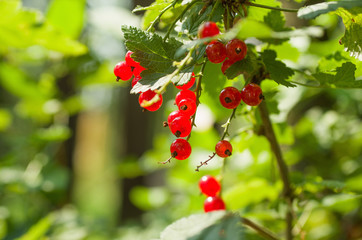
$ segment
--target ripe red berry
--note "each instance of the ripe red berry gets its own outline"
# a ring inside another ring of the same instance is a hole
[[[211,37],[219,34],[220,32],[219,28],[218,27],[215,22],[211,22],[207,21],[209,22],[205,22],[199,26],[198,32],[198,36],[201,40],[201,38]]]
[[[177,117],[186,115],[182,112],[183,111],[178,110],[171,112],[168,116],[167,123],[169,124]]]
[[[140,94],[139,97],[139,103],[141,107],[143,107],[149,111],[154,111],[158,110],[161,106],[163,101],[162,95],[160,94],[158,94],[159,100],[154,103],[153,103],[149,106],[143,106],[148,103],[146,102],[149,101],[153,99],[157,93],[151,90],[147,90],[147,91]]]
[[[171,144],[170,148],[171,156],[179,160],[183,160],[187,159],[190,155],[192,150],[190,145],[189,142],[184,139],[177,139]]]
[[[204,210],[205,212],[209,212],[217,210],[225,210],[225,205],[222,199],[216,196],[211,197],[211,196],[207,198],[204,203]]]
[[[194,100],[196,103],[196,95],[193,91],[189,90],[181,90],[180,92],[176,94],[175,100],[175,104],[178,105],[179,105],[179,102],[183,99],[189,98]]]
[[[235,61],[228,59],[226,59],[223,63],[221,67],[222,73],[225,74],[225,72],[231,65],[235,63]]]
[[[228,157],[232,155],[232,146],[229,141],[225,140],[221,140],[216,144],[215,149],[216,154],[221,157],[224,158]]]
[[[125,56],[125,60],[128,65],[132,67],[136,67],[139,63],[133,60],[131,56],[133,53],[132,51],[128,51]]]
[[[220,63],[224,61],[226,57],[226,49],[223,43],[222,43],[218,41],[214,41],[214,42],[209,43],[206,48],[206,53],[208,58],[210,62],[215,63]]]
[[[117,82],[120,79],[124,81],[125,81],[129,80],[132,76],[133,75],[131,67],[124,61],[117,63],[114,68],[114,73],[117,78]]]
[[[189,117],[185,116],[186,115],[181,115],[181,116],[174,118],[168,125],[172,133],[177,137],[187,137],[191,132],[192,126]]]
[[[245,58],[247,51],[247,47],[244,41],[237,39],[232,39],[234,40],[230,40],[226,45],[226,54],[229,59],[235,61],[239,61]]]
[[[206,195],[207,196],[216,196],[220,190],[221,188],[220,184],[214,177],[207,175],[201,178],[199,182],[199,187],[202,193]]]
[[[185,98],[180,101],[178,105],[179,110],[187,116],[191,116],[195,114],[197,107],[196,103],[193,99],[187,98]]]
[[[185,90],[189,89],[194,85],[195,81],[195,75],[193,72],[192,75],[189,81],[190,82],[185,83],[187,84],[181,85],[175,85],[176,87],[177,88],[181,90]]]
[[[138,63],[137,64],[133,69],[133,72],[134,76],[140,76],[141,72],[147,69],[143,67]]]
[[[235,108],[240,104],[241,100],[241,94],[238,89],[237,89],[234,87],[225,87],[221,92],[219,96],[220,103],[221,103],[223,107],[230,109],[234,109]]]
[[[264,98],[262,94],[262,90],[259,85],[252,83],[248,84],[241,90],[241,98],[244,102],[246,104],[252,106],[256,106],[260,104],[260,103]]]
[[[132,80],[131,85],[133,88],[135,84],[136,85],[138,81],[142,79],[142,77],[140,76],[135,76]]]

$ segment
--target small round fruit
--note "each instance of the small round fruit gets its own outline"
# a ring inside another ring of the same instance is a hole
[[[131,66],[130,66],[124,61],[117,63],[114,68],[114,74],[117,78],[117,82],[120,79],[124,81],[125,81],[129,80],[132,76],[133,75]]]
[[[209,43],[206,48],[206,53],[209,61],[213,63],[220,63],[224,61],[226,57],[226,49],[223,43],[222,43],[218,41],[214,41],[214,42]]]
[[[171,112],[168,116],[167,120],[167,124],[170,124],[174,119],[178,117],[186,115],[182,112],[183,111],[178,110]]]
[[[185,116],[186,115],[181,115],[181,116],[174,118],[168,125],[172,133],[177,137],[187,137],[191,132],[192,126],[189,117]]]
[[[235,61],[228,59],[226,59],[223,63],[221,67],[221,70],[224,75],[225,73],[225,72],[229,67],[235,63]]]
[[[219,28],[218,27],[215,22],[207,21],[209,22],[205,22],[199,26],[198,32],[198,36],[201,40],[201,38],[211,37],[219,34],[220,32]]]
[[[181,90],[180,92],[176,94],[175,100],[175,104],[178,106],[180,101],[184,99],[189,98],[195,101],[196,103],[196,95],[193,91],[189,90]]]
[[[186,83],[182,85],[175,85],[176,87],[177,88],[181,90],[185,90],[189,89],[194,85],[195,81],[195,73],[194,75],[193,71],[190,79],[189,82]]]
[[[232,39],[234,40],[230,40],[226,45],[226,54],[229,59],[235,61],[239,61],[245,58],[247,51],[247,47],[244,41],[237,39]]]
[[[183,160],[187,159],[190,155],[192,150],[190,145],[189,142],[184,139],[177,139],[171,144],[170,148],[171,156],[179,160]]]
[[[209,196],[204,202],[204,210],[205,212],[209,212],[219,210],[225,210],[225,205],[222,199],[216,196]]]
[[[134,53],[132,51],[128,51],[125,56],[125,60],[128,65],[132,67],[136,67],[139,63],[133,60],[134,59],[130,56]]]
[[[232,146],[229,141],[225,140],[221,140],[216,144],[215,149],[216,154],[221,157],[224,158],[228,157],[232,155]]]
[[[234,109],[235,108],[240,104],[241,100],[241,94],[239,90],[234,87],[225,87],[221,92],[219,96],[220,103],[221,103],[223,107],[230,109]]]
[[[154,111],[158,110],[161,106],[163,101],[162,95],[160,94],[158,94],[159,99],[155,102],[148,106],[146,105],[148,101],[152,100],[156,95],[157,93],[151,90],[147,90],[147,91],[140,94],[139,97],[139,102],[140,106],[148,110],[149,111]]]
[[[241,90],[241,98],[245,104],[252,106],[256,106],[259,105],[264,98],[262,94],[262,90],[259,85],[252,83],[248,84]]]
[[[216,196],[220,190],[221,188],[220,183],[213,177],[209,175],[206,175],[201,178],[199,182],[199,187],[202,193],[206,195],[207,196]]]
[[[191,116],[195,114],[197,107],[196,103],[193,99],[187,98],[185,98],[180,101],[178,105],[179,111],[183,113],[187,116]]]

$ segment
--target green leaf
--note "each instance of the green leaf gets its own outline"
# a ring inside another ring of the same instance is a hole
[[[339,1],[326,2],[310,5],[299,9],[298,13],[298,17],[304,19],[311,19],[323,14],[333,11],[337,10],[339,8],[349,9],[354,7],[358,7],[362,6],[362,1],[358,0],[343,0]]]
[[[74,39],[77,39],[83,28],[84,16],[85,5],[86,1],[84,0],[76,0],[78,1],[70,0],[53,0],[50,5],[48,9],[47,16],[47,20],[54,26],[62,32],[66,34]],[[65,18],[64,14],[65,10],[67,14]]]
[[[40,129],[35,133],[35,137],[40,140],[45,141],[62,141],[66,140],[71,136],[71,132],[69,128],[65,126],[58,125],[56,126],[52,126],[48,128]]]
[[[30,46],[39,45],[51,50],[57,51],[66,55],[83,55],[87,50],[86,46],[72,39],[58,30],[48,22],[43,20],[43,16],[39,11],[22,8],[20,1],[14,1],[16,0],[8,1],[0,0],[0,46],[5,47],[26,48]]]
[[[322,202],[322,205],[331,209],[345,214],[354,210],[358,209],[362,196],[362,195],[342,194],[337,194],[339,195],[334,195],[325,197]]]
[[[345,33],[341,40],[341,44],[345,45],[345,50],[351,53],[352,56],[356,57],[356,58],[360,56],[362,52],[362,8],[355,8],[348,10],[341,8],[334,12],[334,13],[340,16],[343,20],[343,22],[345,26]],[[360,1],[361,5],[362,7],[362,1]]]
[[[319,72],[312,74],[312,76],[315,80],[319,82],[319,86],[321,87],[344,88],[362,88],[362,80],[356,81],[355,76],[356,67],[353,63],[349,62],[345,62],[339,67],[332,71]]]
[[[184,68],[180,73],[170,79],[171,75],[177,68],[173,63],[180,61],[183,57],[175,57],[176,50],[182,46],[182,43],[173,38],[164,41],[161,36],[143,31],[134,27],[123,26],[122,30],[126,39],[125,43],[128,49],[133,52],[132,57],[147,69],[141,73],[142,79],[132,88],[131,93],[137,93],[146,91],[149,89],[155,90],[167,84],[170,80],[175,83],[182,84],[186,83],[190,79],[193,68],[192,66],[193,62],[189,63],[189,67]],[[203,55],[203,51],[199,51],[192,56],[195,62],[199,57]]]
[[[265,51],[261,53],[261,56],[266,68],[266,69],[270,74],[270,78],[279,84],[281,84],[287,87],[295,87],[295,85],[287,81],[294,73],[294,71],[286,66],[283,62],[276,60],[276,52],[272,50],[265,50]]]
[[[56,219],[54,215],[55,214],[49,214],[49,215],[43,218],[29,229],[29,231],[19,238],[17,239],[20,240],[37,240],[42,239],[50,228]]]
[[[280,31],[291,30],[287,28],[285,26],[285,18],[281,11],[271,11],[264,17],[264,21],[268,27],[269,26],[272,30],[279,32],[277,31]]]
[[[5,130],[10,126],[12,121],[12,117],[9,111],[8,110],[2,109],[0,107],[0,132]]]
[[[161,234],[160,240],[206,240],[237,239],[243,239],[244,229],[241,224],[241,219],[239,215],[233,214],[228,213],[224,211],[216,211],[202,214],[195,214],[185,218],[180,219],[167,227]]]
[[[236,77],[241,74],[243,74],[245,79],[248,79],[253,76],[258,68],[258,65],[257,58],[254,52],[250,50],[248,50],[248,52],[246,56],[243,60],[239,61],[238,61],[232,65],[225,71],[225,75],[226,75],[228,79],[232,79]]]

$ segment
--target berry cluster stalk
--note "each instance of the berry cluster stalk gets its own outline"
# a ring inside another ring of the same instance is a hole
[[[265,102],[264,101],[260,103],[258,108],[260,113],[263,124],[265,137],[267,138],[271,146],[271,148],[276,158],[280,174],[283,184],[283,196],[287,204],[286,223],[286,240],[293,240],[292,231],[293,213],[292,206],[293,196],[292,189],[289,178],[289,171],[287,166],[283,158],[280,146],[276,138],[269,115],[269,113]]]

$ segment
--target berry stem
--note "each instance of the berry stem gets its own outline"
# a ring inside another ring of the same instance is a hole
[[[163,9],[159,14],[157,17],[151,24],[147,29],[146,31],[149,32],[154,28],[155,24],[159,21],[163,14],[171,8],[175,6],[178,1],[179,0],[176,0],[174,1]]]
[[[293,198],[293,192],[290,181],[289,176],[289,171],[287,165],[284,160],[280,146],[276,138],[269,115],[269,113],[265,102],[263,100],[259,105],[258,109],[260,113],[263,124],[265,137],[267,138],[270,144],[272,150],[276,158],[279,170],[283,184],[283,196],[287,204],[286,221],[286,240],[292,240],[293,236],[292,235],[293,210],[292,206]]]
[[[241,220],[243,224],[249,227],[258,233],[258,234],[266,239],[273,240],[279,240],[279,238],[273,233],[269,230],[261,226],[260,226],[247,218],[243,217],[242,216],[242,220]]]
[[[163,39],[165,41],[169,36],[171,32],[174,28],[174,27],[178,20],[180,20],[189,9],[196,3],[200,1],[201,0],[193,0],[191,3],[187,4],[186,8],[182,11],[182,12],[173,22],[166,33]],[[177,1],[178,0],[174,1],[177,2]]]
[[[251,6],[262,8],[274,10],[280,11],[291,12],[298,12],[299,9],[293,9],[285,8],[273,7],[259,4],[250,2],[246,2],[245,4]]]

